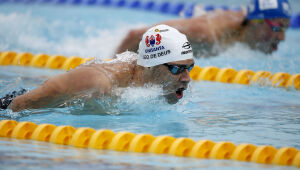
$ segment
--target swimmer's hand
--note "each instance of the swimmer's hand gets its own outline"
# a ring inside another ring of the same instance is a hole
[[[1,109],[3,110],[7,109],[9,105],[13,100],[14,98],[27,92],[27,90],[26,89],[22,89],[19,91],[14,91],[5,95],[3,98],[0,98],[0,111]]]

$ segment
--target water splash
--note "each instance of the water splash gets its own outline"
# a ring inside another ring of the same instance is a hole
[[[141,114],[145,113],[153,113],[161,111],[162,107],[168,107],[162,95],[162,90],[160,86],[152,85],[148,84],[143,87],[136,87],[118,88],[113,90],[113,95],[109,97],[103,97],[89,100],[85,100],[73,102],[75,105],[76,109],[73,109],[72,115],[73,114],[113,114],[113,115],[137,113]]]
[[[0,13],[0,23],[1,27],[0,32],[0,51],[6,51],[11,50],[19,52],[26,51],[36,53],[46,53],[52,55],[59,54],[69,56],[94,57],[101,59],[109,58],[119,44],[110,42],[119,42],[126,34],[128,29],[117,29],[113,30],[106,28],[99,28],[93,25],[79,24],[79,25],[73,21],[56,20],[52,21],[32,14],[30,10],[24,14],[17,12],[6,14]],[[68,27],[64,26],[68,25]]]

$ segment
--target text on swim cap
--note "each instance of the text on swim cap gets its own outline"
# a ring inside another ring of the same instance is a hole
[[[182,50],[181,55],[187,54],[192,52],[192,50],[188,50],[187,51],[183,51]]]
[[[188,49],[186,50],[181,52],[181,55],[186,55],[184,54],[192,53],[191,44],[189,42],[185,42],[182,47],[184,49]]]
[[[156,32],[166,32],[170,30],[168,29],[164,29],[162,30],[158,29],[153,30]]]
[[[277,0],[259,0],[259,9],[261,10],[274,9],[278,8],[278,4]]]
[[[157,51],[166,49],[163,47],[165,46],[161,46],[152,48],[148,49],[145,49],[145,53],[147,53]]]
[[[155,54],[145,55],[143,55],[143,59],[151,59],[161,57],[165,55],[167,55],[171,53],[171,51],[170,50],[166,50],[166,51],[159,52]]]

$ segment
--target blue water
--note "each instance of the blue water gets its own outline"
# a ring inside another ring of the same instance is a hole
[[[14,119],[18,121],[31,121],[38,124],[47,123],[58,125],[71,125],[75,127],[91,127],[95,129],[106,128],[115,131],[128,131],[136,133],[147,133],[155,135],[168,135],[176,137],[188,137],[195,140],[206,139],[216,141],[230,141],[236,144],[245,143],[251,143],[257,145],[271,145],[277,147],[290,146],[300,149],[300,92],[281,88],[263,87],[256,85],[248,86],[210,82],[192,82],[182,100],[177,105],[168,105],[159,96],[159,90],[155,88],[126,88],[118,101],[110,102],[102,102],[105,106],[110,108],[107,114],[97,114],[97,108],[85,108],[80,105],[64,108],[29,110],[15,113],[3,112],[0,119]],[[177,16],[123,9],[79,6],[35,5],[13,4],[6,3],[0,5],[0,51],[10,50],[19,52],[46,53],[51,55],[60,54],[67,56],[95,57],[99,59],[108,58],[129,29],[139,27],[169,19],[175,19]],[[189,169],[201,168],[206,169],[286,169],[287,167],[274,166],[223,160],[204,160],[163,156],[82,149],[39,142],[8,139],[1,138],[0,143],[0,162],[4,169],[55,169],[59,168],[70,169],[96,168],[101,169],[160,169],[164,168]],[[235,69],[267,70],[273,72],[287,72],[291,74],[300,73],[299,43],[300,39],[300,30],[288,29],[286,36],[286,41],[281,43],[277,52],[269,56],[249,49],[241,44],[237,44],[218,56],[207,59],[197,59],[196,63],[201,66],[231,67]],[[0,96],[19,88],[33,89],[50,77],[62,73],[64,71],[6,66],[0,66]],[[243,3],[246,1],[233,1],[218,1],[214,3],[227,5]],[[300,11],[299,1],[291,1],[295,11]],[[208,0],[202,3],[211,4]]]

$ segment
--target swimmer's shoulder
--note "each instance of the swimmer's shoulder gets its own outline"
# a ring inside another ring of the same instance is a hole
[[[86,81],[87,82],[83,84],[89,84],[88,86],[94,89],[98,92],[100,92],[100,94],[107,93],[110,91],[113,85],[113,82],[112,77],[114,77],[109,75],[114,74],[110,72],[112,71],[105,69],[107,68],[102,65],[104,64],[90,64],[88,65],[87,65],[78,69],[78,76],[74,77],[74,79],[82,79],[82,81]]]
[[[119,54],[116,55],[116,58],[109,60],[99,60],[79,67],[73,70],[74,71],[81,74],[92,75],[96,74],[100,77],[106,77],[110,78],[112,74],[113,75],[116,74],[122,70],[129,70],[136,65],[137,59],[137,54],[133,52],[126,51],[126,52]]]

